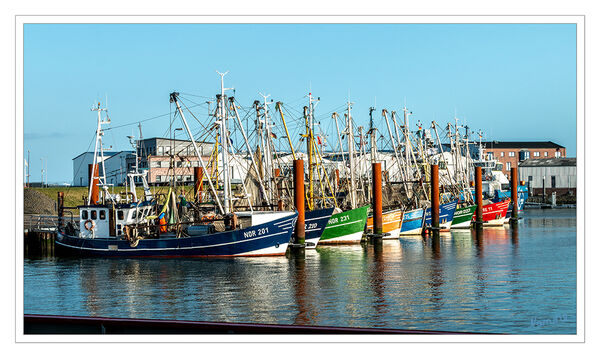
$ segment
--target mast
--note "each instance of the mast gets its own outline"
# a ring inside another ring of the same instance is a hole
[[[227,214],[231,212],[231,190],[229,158],[229,131],[227,125],[227,111],[225,101],[225,91],[233,88],[224,88],[224,77],[228,72],[223,73],[217,72],[221,77],[221,91],[220,95],[217,95],[218,107],[218,115],[217,122],[219,126],[220,132],[222,150],[221,153],[221,157],[223,164],[223,191],[224,213]]]
[[[376,139],[376,129],[374,126],[373,118],[372,114],[375,109],[374,107],[370,107],[369,109],[370,125],[369,131],[370,137],[370,145],[371,163],[377,162],[376,161],[376,154],[377,150]]]
[[[203,170],[203,172],[208,173],[208,172],[196,143],[190,130],[184,115],[179,104],[177,100],[178,92],[174,92],[170,94],[170,101],[175,103],[187,133],[193,146],[197,156],[200,164]],[[223,208],[220,201],[216,191],[213,185],[212,180],[208,180],[209,185],[212,192],[215,200],[219,208],[219,211],[223,214],[227,213]]]
[[[258,165],[257,165],[248,140],[246,133],[244,129],[236,107],[234,101],[234,97],[229,97],[230,104],[231,108],[233,108],[235,116],[246,145],[249,155],[251,159],[252,165],[256,172],[261,192],[264,198],[267,198],[266,190],[261,180]]]
[[[351,113],[351,104],[352,104],[349,100],[347,103],[347,117],[348,139],[349,162],[350,168],[350,193],[351,205],[353,209],[357,207],[356,204],[355,181],[354,153],[354,141],[352,120]]]
[[[98,151],[100,148],[100,155],[102,159],[103,169],[103,176],[104,180],[100,182],[100,177],[99,179],[99,185],[105,182],[104,164],[104,160],[102,146],[102,139],[103,133],[101,125],[105,124],[109,124],[111,120],[107,117],[107,121],[102,121],[101,112],[108,110],[105,108],[101,108],[99,101],[97,107],[90,109],[97,112],[97,124],[95,144],[93,160],[92,169],[92,176],[90,179],[89,188],[88,192],[87,205],[91,205],[91,201],[92,191],[94,183],[94,178],[93,176],[96,170],[96,168],[99,164],[98,159]]]

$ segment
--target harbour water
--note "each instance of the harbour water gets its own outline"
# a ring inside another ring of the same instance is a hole
[[[35,314],[207,321],[411,329],[520,334],[576,334],[576,209],[545,210],[526,209],[518,225],[485,229],[479,239],[471,229],[442,233],[439,240],[417,236],[385,241],[380,245],[369,244],[319,247],[315,250],[306,250],[305,256],[219,259],[81,259],[50,257],[24,259],[24,312]]]

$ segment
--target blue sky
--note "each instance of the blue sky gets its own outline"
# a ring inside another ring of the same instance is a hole
[[[225,78],[226,87],[235,87],[238,101],[248,107],[262,92],[300,112],[306,101],[303,97],[310,91],[322,99],[316,110],[326,127],[330,110],[341,108],[350,95],[357,124],[368,125],[368,107],[377,106],[376,121],[380,121],[380,109],[400,110],[405,101],[413,113],[412,122],[421,121],[427,126],[433,120],[443,125],[454,118],[454,112],[474,130],[483,129],[487,140],[550,140],[567,147],[567,156],[576,156],[576,26],[567,24],[364,24],[328,24],[110,25],[71,25],[27,24],[24,29],[24,152],[31,155],[31,181],[40,181],[40,157],[47,158],[48,182],[70,182],[72,178],[72,158],[88,149],[96,124],[95,112],[89,111],[93,104],[108,97],[109,113],[114,127],[169,113],[169,93],[173,91],[189,94],[186,98],[202,103],[218,92],[220,83],[215,70],[230,72]],[[130,149],[127,138],[138,127],[126,126],[107,131],[104,140],[114,150]],[[144,137],[168,136],[169,116],[142,122]],[[206,108],[197,111],[205,115]]]

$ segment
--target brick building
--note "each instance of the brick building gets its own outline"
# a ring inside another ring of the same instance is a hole
[[[140,169],[148,169],[148,182],[151,184],[165,184],[170,182],[174,175],[177,182],[182,182],[189,183],[193,181],[193,175],[194,167],[200,167],[200,165],[191,141],[174,139],[154,137],[138,141],[138,157]],[[202,156],[203,160],[207,165],[214,147],[214,143],[202,142],[195,142]],[[174,168],[170,170],[170,156],[172,152],[175,155],[174,160]]]
[[[566,148],[550,141],[541,142],[535,141],[492,141],[488,142],[482,142],[484,158],[490,160],[494,159],[503,164],[503,173],[508,176],[512,167],[525,160],[530,159],[557,158],[562,158],[566,157]]]

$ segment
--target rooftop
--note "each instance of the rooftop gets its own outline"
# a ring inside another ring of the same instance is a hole
[[[554,148],[559,149],[564,147],[551,141],[490,141],[486,142],[482,142],[486,149],[503,148],[524,148],[522,149],[531,148]]]
[[[576,158],[542,158],[538,159],[528,159],[520,163],[518,167],[542,167],[549,166],[553,167],[562,166],[576,166]]]

